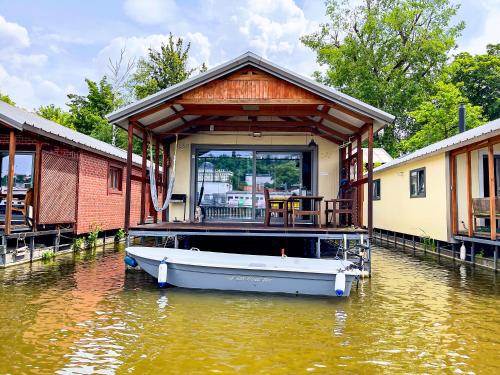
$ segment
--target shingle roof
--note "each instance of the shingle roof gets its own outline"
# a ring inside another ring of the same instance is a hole
[[[123,160],[127,160],[127,152],[119,148],[54,122],[46,119],[36,114],[0,101],[0,120],[9,125],[19,130],[27,130],[57,141],[113,158]],[[133,163],[140,165],[143,157],[133,154]]]
[[[442,152],[449,151],[462,146],[482,140],[482,139],[490,137],[496,133],[500,134],[500,118],[483,125],[466,131],[430,145],[416,151],[393,160],[381,166],[374,169],[374,172],[378,172],[384,170],[412,161],[416,160]]]

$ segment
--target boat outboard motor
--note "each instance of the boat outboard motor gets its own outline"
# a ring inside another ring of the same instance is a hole
[[[346,284],[346,280],[345,273],[342,272],[341,274],[340,272],[335,275],[335,292],[338,297],[339,295],[339,297],[344,295]]]
[[[158,270],[158,284],[161,289],[167,285],[167,274],[168,266],[166,260],[166,258],[164,258],[160,263]]]

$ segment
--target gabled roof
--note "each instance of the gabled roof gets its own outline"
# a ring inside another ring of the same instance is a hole
[[[500,134],[500,118],[483,125],[466,131],[430,145],[416,151],[393,160],[381,166],[374,169],[374,172],[378,172],[404,164],[413,161],[417,160],[437,154],[449,151]]]
[[[127,152],[119,148],[54,122],[46,119],[36,114],[0,101],[0,121],[20,131],[26,130],[54,140],[96,153],[108,157],[121,160],[126,162],[127,156]],[[143,157],[133,154],[133,163],[140,165]]]
[[[383,123],[389,123],[394,120],[394,116],[368,104],[342,93],[335,89],[319,83],[277,65],[251,52],[247,52],[233,60],[227,62],[200,74],[129,105],[123,107],[109,114],[107,118],[110,122],[123,125],[123,121],[129,117],[156,106],[169,100],[181,94],[247,66],[252,66],[277,77],[316,94],[327,100],[337,103],[359,113],[375,119]]]

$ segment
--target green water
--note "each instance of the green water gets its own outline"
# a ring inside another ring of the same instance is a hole
[[[500,374],[500,317],[498,280],[493,273],[451,264],[440,265],[436,261],[419,259],[380,248],[375,249],[373,278],[363,280],[348,299],[318,298],[195,291],[176,289],[159,290],[149,276],[139,272],[124,272],[123,249],[108,248],[104,251],[65,256],[50,262],[27,265],[0,271],[0,373],[60,373],[155,373],[227,373],[299,374],[304,373],[459,373]]]

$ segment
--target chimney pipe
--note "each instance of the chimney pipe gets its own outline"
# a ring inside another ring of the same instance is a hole
[[[459,130],[459,133],[463,133],[465,130],[465,125],[466,127],[465,120],[465,107],[463,103],[461,103],[459,109],[459,122],[458,126]]]

